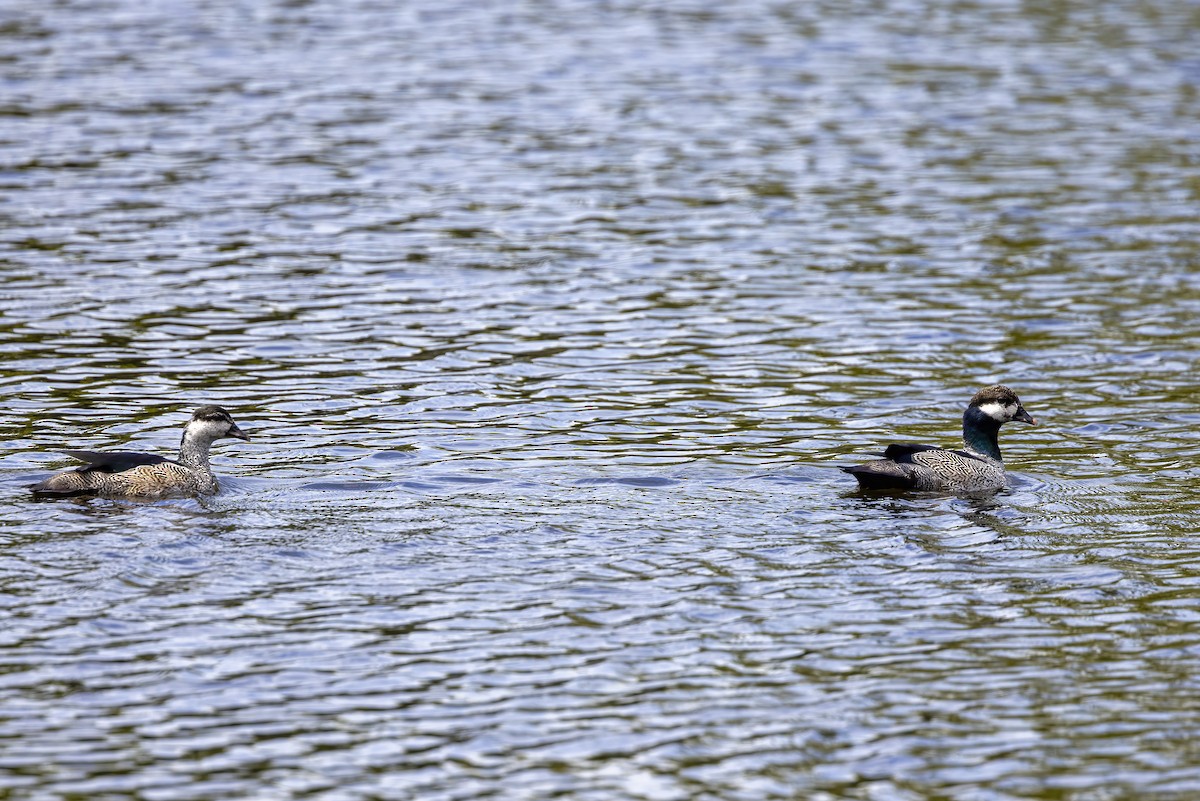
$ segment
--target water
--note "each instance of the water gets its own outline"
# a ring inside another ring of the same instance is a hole
[[[9,4],[0,10],[0,391],[6,411],[0,473],[0,797],[19,799],[885,799],[1186,799],[1200,794],[1200,568],[1196,383],[1200,321],[1200,63],[1194,53],[1200,18],[1193,4],[699,3],[194,3],[113,1],[71,5]],[[836,467],[893,440],[954,443],[964,402],[981,384],[1010,383],[1042,424],[1002,432],[1014,488],[992,499],[861,495]],[[130,448],[171,454],[190,409],[206,401],[227,405],[253,442],[221,441],[213,458],[226,489],[208,500],[32,502],[23,486],[68,463],[55,448]]]

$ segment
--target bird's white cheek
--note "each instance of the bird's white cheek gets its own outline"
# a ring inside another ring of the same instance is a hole
[[[997,421],[1004,421],[1011,420],[1016,411],[1016,406],[1004,406],[994,401],[982,404],[978,407],[981,411]]]

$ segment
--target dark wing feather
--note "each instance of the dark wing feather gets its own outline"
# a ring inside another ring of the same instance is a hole
[[[914,454],[931,451],[944,451],[966,459],[980,461],[980,456],[963,450],[949,450],[936,446],[913,444],[891,444],[885,450],[883,457],[897,462],[910,464],[914,462]]]
[[[914,480],[899,463],[888,460],[880,460],[854,466],[842,466],[840,469],[854,476],[858,481],[861,487],[865,489],[912,489],[914,485]]]
[[[119,473],[139,466],[164,463],[172,461],[162,456],[144,453],[123,451],[101,452],[68,450],[61,453],[89,464],[78,469],[82,472],[93,471],[108,473]]]
[[[919,479],[915,472],[917,461],[913,458],[915,454],[931,451],[942,451],[941,447],[909,443],[894,443],[887,446],[881,459],[854,466],[840,468],[855,477],[863,489],[895,489],[899,490],[914,489],[919,486]]]
[[[923,452],[934,450],[943,450],[941,447],[935,446],[907,443],[903,444],[890,444],[885,450],[883,454],[884,458],[899,462],[904,462],[911,463],[913,454]]]

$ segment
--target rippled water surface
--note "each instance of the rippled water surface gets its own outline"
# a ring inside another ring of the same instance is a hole
[[[103,2],[0,5],[0,395],[5,411],[0,486],[0,797],[16,799],[826,799],[1000,801],[1200,798],[1200,391],[1200,9],[1193,3],[703,2]],[[999,380],[1013,386],[1042,425],[1002,432],[1014,488],[991,499],[861,494],[837,467],[894,440],[955,443],[962,406],[977,387]],[[61,447],[173,451],[189,411],[205,401],[226,405],[254,441],[220,441],[213,457],[225,490],[203,500],[33,502],[24,486],[68,464]]]

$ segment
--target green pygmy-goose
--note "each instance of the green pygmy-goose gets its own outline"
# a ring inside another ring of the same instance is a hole
[[[1017,395],[1005,385],[993,385],[980,390],[972,398],[963,416],[963,438],[966,450],[949,450],[934,446],[911,444],[889,444],[880,459],[859,465],[840,467],[856,478],[863,489],[905,489],[923,491],[942,491],[969,494],[996,492],[1008,485],[997,437],[1000,426],[1014,420],[1036,426],[1036,420],[1026,412]]]
[[[218,489],[218,482],[210,467],[209,454],[212,443],[223,436],[249,440],[225,409],[214,405],[205,405],[196,410],[184,429],[178,459],[172,460],[157,455],[125,451],[99,452],[69,450],[62,453],[87,463],[80,467],[55,474],[29,488],[35,496],[45,498],[93,495],[112,498],[159,498],[214,494]]]

